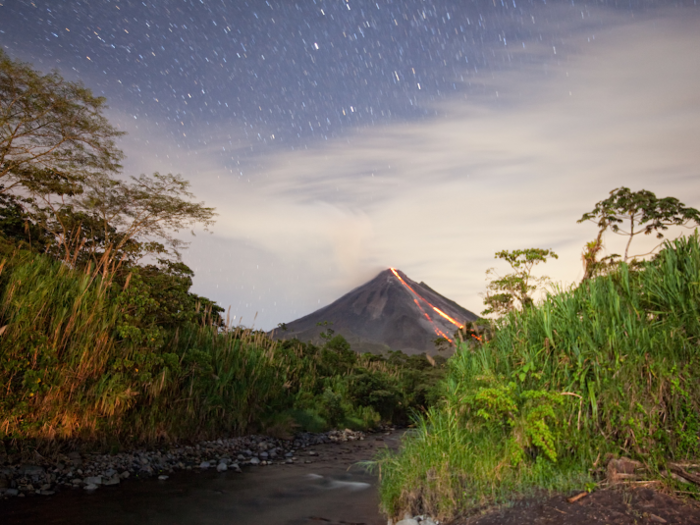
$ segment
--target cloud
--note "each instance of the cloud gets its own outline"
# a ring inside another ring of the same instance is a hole
[[[534,247],[553,248],[561,258],[546,265],[545,273],[567,284],[581,278],[580,254],[584,243],[595,236],[595,226],[575,223],[614,187],[644,188],[700,208],[698,132],[700,128],[700,67],[698,19],[694,11],[608,28],[589,41],[580,34],[572,36],[574,52],[548,66],[544,75],[542,60],[522,60],[524,65],[492,74],[478,96],[461,96],[435,105],[437,116],[421,121],[357,130],[344,137],[298,151],[270,151],[254,160],[259,167],[245,166],[246,175],[230,174],[218,152],[229,139],[214,140],[197,152],[173,152],[172,168],[194,177],[194,191],[221,214],[213,238],[197,238],[185,260],[196,261],[195,289],[225,305],[232,304],[248,319],[259,311],[258,325],[267,329],[315,310],[389,266],[399,267],[415,280],[422,280],[475,312],[480,312],[485,270],[496,263],[492,256],[496,250]],[[620,243],[609,237],[608,248],[619,252]],[[141,146],[140,163],[151,147]]]

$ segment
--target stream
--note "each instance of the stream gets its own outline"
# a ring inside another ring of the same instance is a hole
[[[64,490],[52,496],[33,496],[0,501],[0,522],[4,525],[94,524],[107,525],[215,525],[224,524],[247,525],[384,525],[387,520],[380,515],[376,476],[367,473],[357,462],[371,459],[381,447],[398,448],[401,432],[368,435],[365,440],[312,446],[300,453],[298,463],[256,467],[245,467],[242,473],[192,470],[176,472],[163,482],[155,478],[133,479],[113,487],[103,487],[93,492],[77,489]]]

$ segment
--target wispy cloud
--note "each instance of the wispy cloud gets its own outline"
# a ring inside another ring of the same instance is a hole
[[[196,195],[217,208],[221,216],[212,237],[197,238],[185,259],[197,268],[196,290],[234,308],[249,321],[259,311],[257,325],[267,328],[310,312],[389,266],[399,267],[415,280],[423,280],[471,310],[480,311],[485,269],[494,265],[493,254],[496,250],[532,247],[555,248],[561,259],[548,265],[545,273],[568,284],[581,278],[580,252],[584,243],[595,235],[594,225],[576,225],[576,220],[615,187],[624,186],[678,197],[688,205],[700,207],[698,134],[700,130],[700,50],[699,17],[673,16],[608,28],[590,42],[582,36],[570,44],[576,51],[564,62],[554,62],[543,75],[541,62],[523,60],[523,66],[491,74],[477,97],[463,96],[435,105],[436,116],[422,121],[365,129],[305,150],[279,152],[255,159],[258,168],[244,167],[249,175],[231,174],[218,152],[230,139],[217,138],[199,151],[171,151],[173,158],[152,157],[168,140],[154,133],[146,146],[143,133],[131,131],[135,142],[126,150],[141,168],[178,171],[193,178]],[[609,249],[620,246],[609,238]]]

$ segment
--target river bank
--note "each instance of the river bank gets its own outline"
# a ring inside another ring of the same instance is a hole
[[[257,435],[205,441],[192,445],[179,445],[154,449],[140,449],[114,454],[98,454],[82,453],[78,450],[46,457],[35,453],[32,461],[14,462],[6,460],[7,464],[0,466],[0,497],[5,498],[33,496],[53,496],[57,491],[78,488],[93,492],[101,487],[118,485],[128,478],[148,478],[156,475],[162,482],[177,471],[214,469],[218,472],[234,471],[241,472],[241,467],[280,464],[293,464],[298,461],[310,462],[309,457],[300,457],[307,447],[321,444],[360,441],[365,439],[365,433],[346,429],[315,434],[301,433],[288,440],[278,439],[267,436]]]
[[[237,439],[239,446],[252,452],[253,444],[267,443],[268,460],[260,459],[263,453],[258,451],[259,462],[238,460],[239,473],[232,466],[238,456],[225,440],[199,444],[201,453],[191,453],[191,464],[164,474],[158,473],[139,475],[140,465],[132,466],[137,472],[116,485],[103,485],[91,490],[59,485],[52,496],[41,496],[27,493],[0,501],[3,524],[44,525],[68,523],[118,525],[149,524],[213,524],[234,522],[238,525],[259,524],[274,525],[291,524],[298,525],[351,523],[373,525],[385,525],[387,519],[380,514],[376,476],[368,473],[356,463],[372,459],[377,452],[385,447],[398,448],[403,431],[394,430],[367,435],[345,431],[320,434],[300,435],[288,441],[252,436]],[[152,451],[148,457],[151,468],[155,469],[159,457],[167,457],[167,453]],[[273,460],[269,453],[276,448],[294,450],[294,456],[286,458],[280,451]],[[225,471],[216,469],[227,456],[232,460]],[[200,459],[204,461],[211,460],[208,469],[194,464]],[[132,455],[137,459],[141,457],[135,451]],[[167,480],[158,478],[167,474]]]

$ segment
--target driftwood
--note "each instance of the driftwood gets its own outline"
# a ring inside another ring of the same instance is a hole
[[[673,463],[669,463],[669,468],[672,472],[686,480],[700,486],[700,475],[695,474],[687,471],[681,465]]]
[[[589,492],[582,492],[577,495],[576,495],[566,499],[570,503],[574,503],[580,500],[589,495]]]

